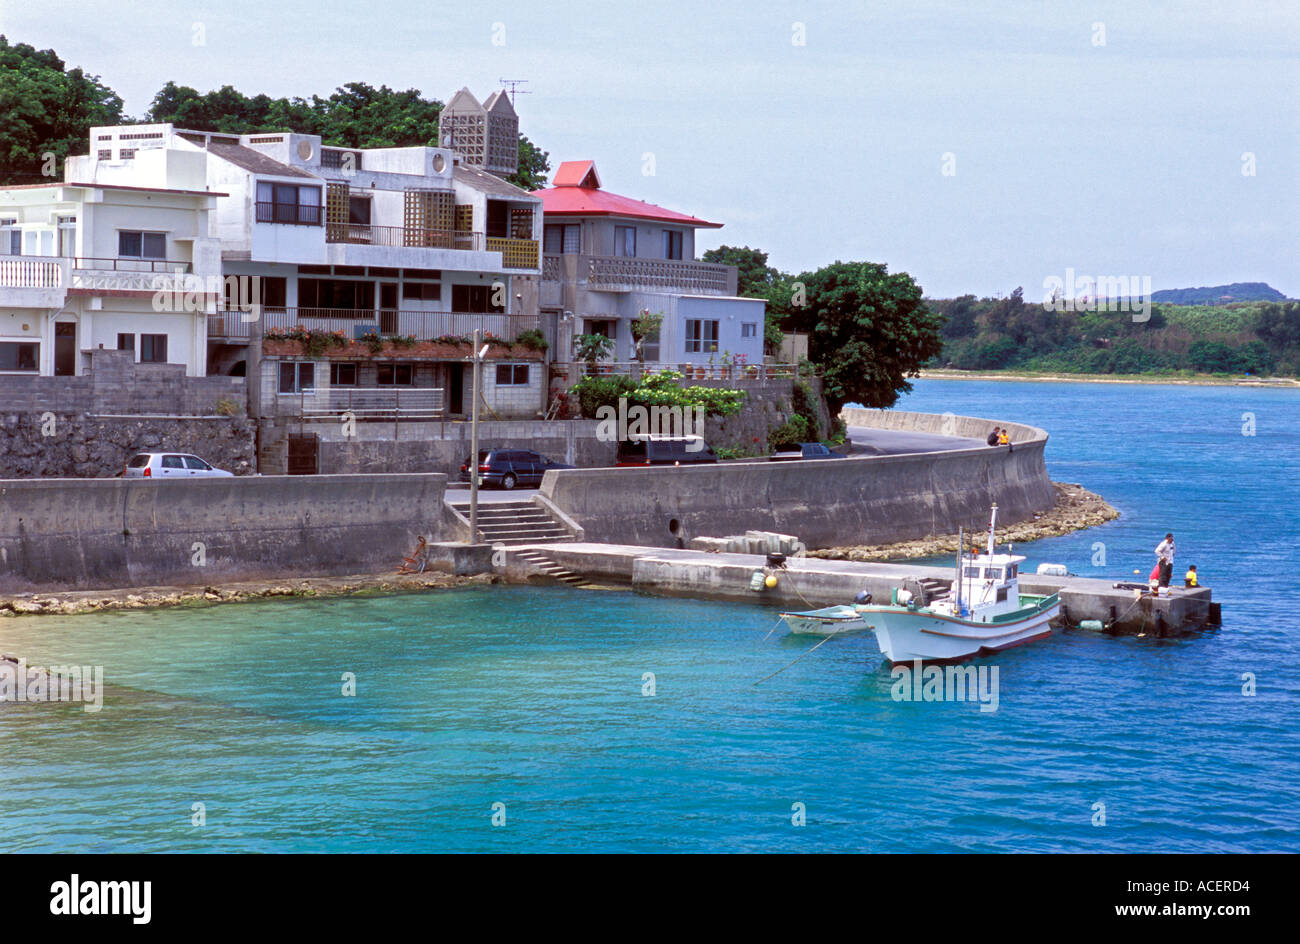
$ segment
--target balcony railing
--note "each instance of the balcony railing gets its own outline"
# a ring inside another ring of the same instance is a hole
[[[281,203],[258,201],[256,205],[256,222],[320,226],[323,219],[323,208],[316,204]]]
[[[552,364],[552,377],[562,378],[568,384],[573,384],[587,376],[608,376],[621,375],[639,378],[645,374],[668,370],[679,371],[683,376],[681,382],[733,387],[752,385],[762,386],[777,381],[789,381],[799,377],[820,376],[820,368],[810,363],[798,364],[711,365],[659,362],[600,362],[592,366],[580,361],[566,364]]]
[[[415,227],[344,223],[329,223],[326,227],[326,240],[330,243],[341,243],[403,248],[431,248],[482,251],[484,247],[483,233],[431,229]]]
[[[63,265],[61,260],[46,258],[26,258],[14,256],[0,256],[0,286],[11,288],[61,288],[63,284]]]
[[[585,274],[588,288],[614,290],[663,289],[702,294],[727,294],[734,291],[730,281],[731,270],[728,266],[677,260],[666,260],[632,257],[594,256],[587,258]],[[584,274],[580,267],[579,278]]]
[[[77,257],[72,265],[74,269],[82,270],[145,273],[188,274],[191,270],[191,263],[183,261],[151,259],[128,257],[124,258],[96,257]]]
[[[502,253],[503,268],[528,269],[537,269],[539,265],[539,244],[534,240],[489,236],[487,240],[487,251]]]
[[[208,316],[208,334],[210,338],[230,342],[247,341],[256,336],[264,336],[269,332],[284,332],[300,326],[312,331],[340,332],[349,340],[361,340],[371,333],[383,337],[413,337],[418,341],[429,341],[447,337],[463,338],[471,336],[475,328],[508,340],[514,339],[523,330],[538,328],[538,318],[533,315],[516,315],[492,312],[475,313],[393,310],[367,311],[348,309],[267,307],[257,311],[224,310]]]
[[[444,413],[444,389],[437,388],[401,387],[397,386],[369,387],[341,386],[332,385],[307,392],[278,395],[298,403],[300,412],[305,415],[318,414],[340,414],[349,412],[359,417],[379,417],[390,416],[412,418],[436,418]]]

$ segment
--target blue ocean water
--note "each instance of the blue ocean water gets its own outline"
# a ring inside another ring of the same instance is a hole
[[[1224,607],[1224,627],[1175,640],[1113,638],[1072,630],[980,663],[999,668],[999,709],[982,713],[974,702],[899,702],[871,637],[835,639],[795,663],[811,642],[772,633],[775,612],[763,606],[648,597],[625,592],[513,587],[318,601],[265,601],[211,608],[0,620],[0,649],[38,661],[103,664],[109,692],[98,714],[70,705],[0,705],[0,849],[7,851],[1276,851],[1300,849],[1300,751],[1297,509],[1300,505],[1300,392],[1255,389],[923,380],[901,408],[1015,419],[1049,429],[1048,463],[1055,480],[1081,482],[1119,506],[1124,517],[1102,528],[1020,547],[1031,559],[1063,562],[1077,573],[1129,578],[1150,568],[1153,547],[1167,530],[1178,534],[1178,567],[1194,561]],[[347,672],[356,673],[356,697],[340,694]],[[204,804],[205,826],[191,825],[196,803]],[[1248,672],[1257,694],[1242,694]]]

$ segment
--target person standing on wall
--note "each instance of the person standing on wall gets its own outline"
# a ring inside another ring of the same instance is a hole
[[[1173,533],[1167,533],[1164,540],[1156,547],[1155,552],[1157,557],[1158,577],[1158,584],[1162,587],[1168,587],[1172,577],[1175,546]]]

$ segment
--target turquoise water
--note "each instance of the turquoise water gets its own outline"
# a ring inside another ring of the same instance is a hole
[[[1178,533],[1178,566],[1194,561],[1224,606],[1224,628],[1175,640],[1108,638],[1072,631],[997,656],[999,710],[981,713],[972,702],[895,702],[888,673],[870,637],[835,639],[771,679],[754,684],[807,651],[811,642],[768,633],[776,619],[768,608],[555,588],[483,588],[382,598],[262,602],[187,610],[0,621],[0,649],[40,661],[103,664],[109,692],[98,714],[70,705],[0,705],[0,849],[116,851],[655,851],[1275,851],[1300,849],[1298,666],[1296,506],[1300,506],[1300,393],[1249,389],[922,381],[902,408],[1013,418],[1050,429],[1049,468],[1057,480],[1077,481],[1107,496],[1125,515],[1103,528],[1021,547],[1032,559],[1064,562],[1076,573],[1120,577],[1149,569],[1154,545],[1168,529]],[[356,673],[356,697],[341,696],[344,672]],[[192,804],[206,805],[206,826],[191,826]],[[1242,436],[1242,413],[1255,413],[1256,436]],[[791,825],[793,805],[804,804],[807,826]],[[1105,543],[1106,565],[1093,567],[1094,542]],[[1241,694],[1246,672],[1256,677],[1257,695]],[[505,827],[492,826],[494,803],[504,804]],[[654,673],[655,695],[643,695],[643,674]],[[1096,803],[1105,804],[1106,825],[1093,826]]]

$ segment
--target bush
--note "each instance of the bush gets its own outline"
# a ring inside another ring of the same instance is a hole
[[[582,416],[591,419],[597,418],[597,411],[602,406],[617,408],[619,397],[625,397],[630,405],[679,407],[688,408],[703,407],[707,415],[719,416],[734,414],[743,407],[746,394],[742,391],[693,386],[684,388],[675,383],[682,378],[681,372],[666,370],[644,376],[639,383],[624,375],[585,377],[570,390],[578,396]]]
[[[768,431],[768,441],[771,446],[778,449],[792,447],[804,442],[813,441],[813,431],[805,418],[796,414],[792,416],[782,424]]]
[[[549,343],[540,329],[527,329],[518,333],[516,339],[516,343],[529,349],[541,352],[545,352],[549,347]]]

